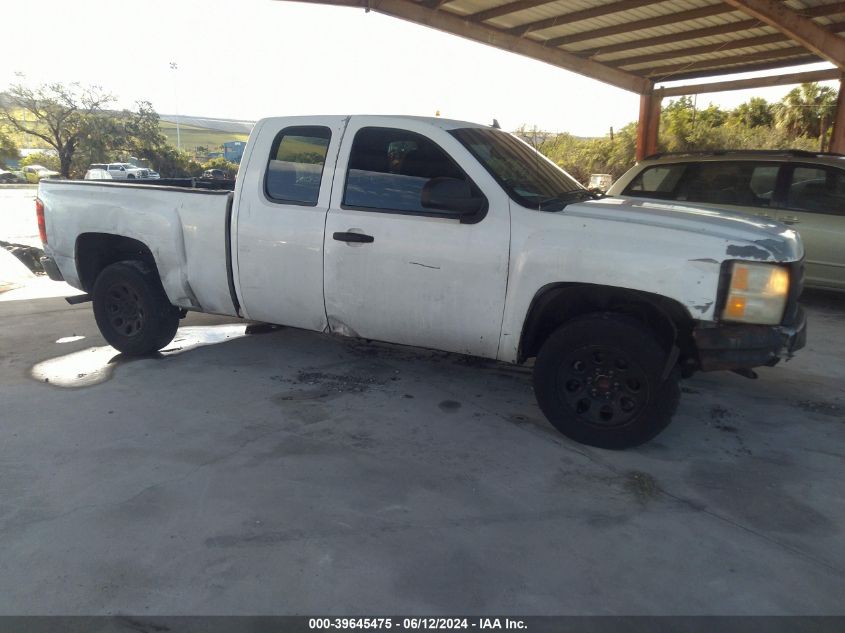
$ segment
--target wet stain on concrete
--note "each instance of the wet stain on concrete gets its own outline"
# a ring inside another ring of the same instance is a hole
[[[121,364],[132,361],[141,360],[159,359],[177,355],[196,348],[219,343],[243,336],[245,332],[245,325],[220,325],[216,326],[192,326],[180,328],[171,344],[159,353],[141,357],[126,357],[110,346],[94,347],[43,361],[33,366],[29,375],[34,379],[57,387],[68,388],[90,387],[110,379],[115,368]]]
[[[521,414],[516,413],[512,413],[507,416],[508,420],[518,425],[522,425],[528,423],[532,421],[528,416]]]
[[[659,497],[661,493],[659,485],[656,479],[648,473],[640,471],[630,471],[625,476],[625,482],[624,486],[626,491],[633,496],[636,501],[643,505]]]
[[[709,415],[712,420],[721,420],[729,416],[730,412],[725,408],[717,405],[710,408]]]
[[[340,372],[333,372],[318,370],[301,370],[291,377],[280,375],[271,376],[271,380],[293,385],[294,389],[275,396],[271,399],[279,405],[289,401],[327,399],[346,394],[362,394],[375,387],[381,387],[396,379],[395,371],[380,363],[360,363]]]
[[[815,413],[827,416],[837,417],[842,415],[845,411],[845,407],[839,403],[820,401],[802,400],[795,403],[795,406],[809,413]]]
[[[460,402],[452,400],[444,400],[437,405],[442,411],[447,412],[454,412],[461,408],[462,404]]]

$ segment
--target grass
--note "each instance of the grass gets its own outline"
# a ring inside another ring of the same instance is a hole
[[[181,148],[191,153],[199,146],[206,147],[210,151],[222,151],[222,143],[229,141],[246,141],[249,135],[220,131],[180,124]],[[176,125],[170,122],[160,121],[161,132],[166,135],[170,144],[176,146],[177,142]]]

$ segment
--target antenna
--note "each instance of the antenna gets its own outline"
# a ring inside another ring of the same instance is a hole
[[[497,119],[495,117],[491,126],[494,129],[501,129],[501,127]]]

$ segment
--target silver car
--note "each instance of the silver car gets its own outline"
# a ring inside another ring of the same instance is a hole
[[[628,198],[646,198],[685,203],[754,215],[779,221],[796,229],[802,237],[806,253],[806,285],[812,287],[845,290],[845,156],[801,151],[736,151],[656,154],[635,165],[609,188],[607,195]]]

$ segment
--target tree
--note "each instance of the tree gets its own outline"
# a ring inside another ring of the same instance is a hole
[[[671,102],[662,110],[660,126],[659,149],[666,151],[690,151],[696,149],[716,149],[724,145],[719,131],[729,118],[729,114],[712,104],[702,109],[697,109],[692,99],[687,96]]]
[[[779,103],[774,105],[774,115],[776,126],[793,136],[806,136],[819,139],[819,149],[824,152],[829,126],[836,112],[837,93],[834,89],[814,83],[805,83],[789,92]]]
[[[6,167],[9,161],[18,159],[19,155],[18,149],[13,140],[7,135],[0,131],[0,166]]]
[[[816,149],[819,141],[806,135],[806,129],[801,127],[790,129],[775,126],[775,107],[760,98],[753,98],[731,111],[725,111],[713,105],[698,110],[690,97],[683,97],[669,103],[662,111],[658,148],[662,151],[684,151],[726,149]],[[539,150],[582,183],[587,183],[591,173],[608,173],[617,178],[634,165],[637,134],[637,124],[633,121],[620,129],[612,136],[588,139],[575,137],[567,133],[552,135],[543,134]],[[517,133],[530,140],[534,135],[523,126]]]
[[[59,159],[60,171],[63,177],[69,177],[75,152],[90,126],[93,118],[103,113],[105,107],[114,101],[114,97],[95,86],[83,86],[77,82],[69,85],[53,83],[32,88],[17,83],[8,90],[9,102],[0,109],[0,120],[16,131],[34,136],[42,140],[56,151]]]
[[[732,125],[742,125],[749,128],[762,127],[771,127],[774,121],[774,117],[773,106],[764,99],[759,97],[752,97],[749,101],[741,104],[734,109],[728,116],[728,123]]]

